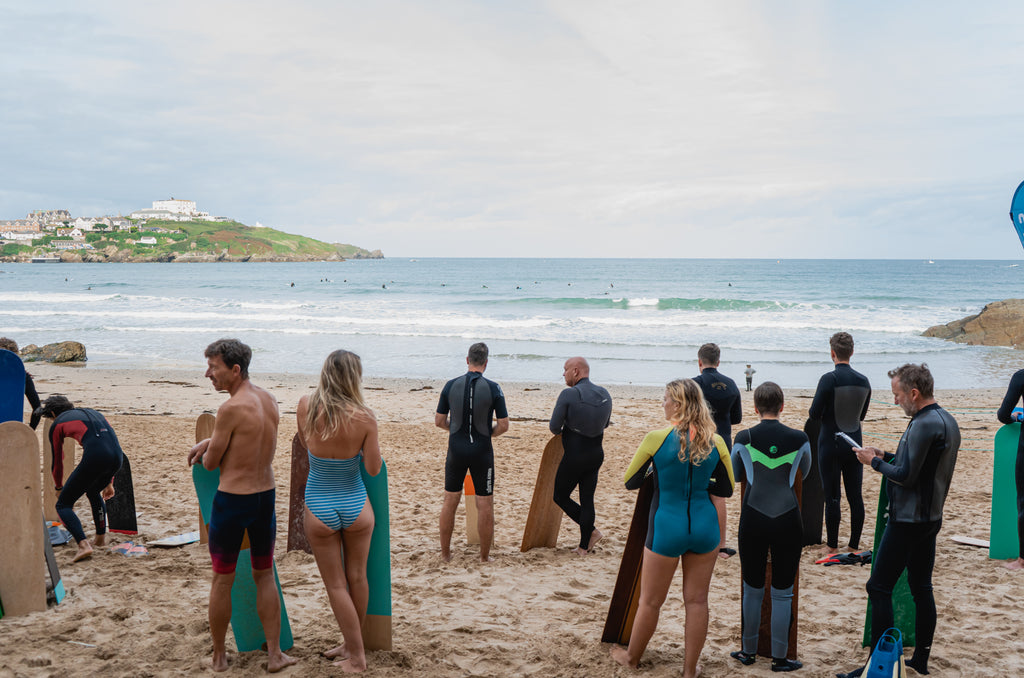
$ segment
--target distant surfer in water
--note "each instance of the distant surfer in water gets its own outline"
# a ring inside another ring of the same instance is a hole
[[[1016,485],[1018,514],[1017,518],[1019,549],[1019,554],[1017,559],[1010,561],[1004,565],[1007,569],[1016,570],[1024,570],[1024,427],[1022,427],[1015,464],[1015,481]],[[1022,421],[1021,414],[1012,412],[1024,395],[1024,370],[1019,370],[1012,377],[1002,403],[997,413],[998,420],[1005,424]]]
[[[558,396],[549,424],[552,434],[561,435],[564,453],[556,474],[554,484],[554,501],[580,528],[580,542],[574,552],[579,555],[589,554],[604,535],[594,527],[596,516],[594,498],[600,468],[604,459],[602,442],[605,428],[609,425],[613,401],[607,390],[592,383],[589,378],[589,364],[583,357],[571,357],[564,364],[563,377],[567,386]],[[579,504],[572,500],[571,493],[578,486]]]

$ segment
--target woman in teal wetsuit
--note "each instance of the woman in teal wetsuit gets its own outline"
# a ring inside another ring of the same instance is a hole
[[[707,634],[708,618],[708,589],[717,557],[720,533],[717,513],[709,495],[729,497],[733,490],[733,478],[729,452],[722,438],[716,434],[716,427],[699,386],[692,379],[679,379],[667,384],[663,404],[666,419],[672,423],[671,427],[647,434],[625,473],[626,488],[639,488],[648,473],[652,473],[655,488],[642,567],[640,596],[628,648],[612,647],[611,656],[621,664],[635,668],[652,636],[678,564],[682,561],[685,614],[685,657],[683,678],[692,678],[697,675],[697,662]]]
[[[324,653],[325,657],[341,659],[335,664],[347,672],[366,670],[366,661],[361,629],[368,605],[367,563],[375,516],[367,497],[360,470],[360,457],[369,474],[376,475],[382,466],[375,415],[364,403],[361,387],[361,360],[353,353],[337,349],[325,361],[317,387],[311,395],[301,397],[297,408],[298,434],[309,455],[310,466],[305,496],[305,531],[327,591],[329,600],[344,639],[344,644]]]

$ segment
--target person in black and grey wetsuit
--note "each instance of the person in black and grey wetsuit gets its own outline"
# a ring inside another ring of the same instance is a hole
[[[937,618],[932,582],[937,536],[942,524],[944,503],[948,493],[961,441],[960,431],[954,418],[937,404],[934,397],[934,380],[926,364],[907,364],[888,372],[895,401],[911,419],[893,455],[871,446],[855,449],[858,460],[886,477],[889,501],[889,518],[878,547],[872,555],[872,572],[866,586],[871,608],[871,648],[875,648],[883,633],[894,624],[892,593],[904,569],[915,606],[915,644],[913,656],[905,664],[921,675],[929,674],[928,664]],[[836,674],[844,678],[856,678],[862,674],[863,667],[845,674]]]
[[[555,477],[553,500],[580,528],[580,542],[574,552],[580,555],[588,554],[603,536],[595,527],[595,514],[594,497],[600,468],[604,459],[602,442],[604,430],[610,423],[612,400],[607,390],[592,383],[589,378],[589,365],[583,357],[572,357],[564,365],[563,376],[568,387],[561,392],[556,402],[549,424],[550,431],[556,435],[561,434],[564,453]],[[571,499],[571,491],[579,486],[579,505]]]
[[[806,433],[783,425],[778,419],[785,403],[782,389],[774,382],[764,382],[754,392],[754,408],[762,420],[758,425],[737,434],[732,451],[732,462],[736,483],[747,483],[740,512],[738,539],[742,578],[742,650],[730,653],[732,657],[746,665],[753,664],[756,658],[768,558],[770,553],[772,566],[771,597],[771,622],[772,672],[787,672],[802,668],[802,662],[787,659],[792,622],[792,602],[794,585],[802,549],[803,529],[799,505],[794,488],[798,470],[805,476],[811,469],[810,445]]]
[[[471,476],[475,489],[482,562],[488,562],[493,535],[493,503],[494,461],[492,439],[508,431],[509,422],[504,395],[498,384],[483,377],[488,361],[488,347],[483,343],[475,343],[470,348],[467,358],[468,372],[447,382],[441,393],[435,416],[435,425],[449,431],[448,451],[445,467],[445,496],[439,521],[442,558],[447,561],[451,559],[450,546],[456,513],[467,471]],[[492,429],[492,417],[496,420]]]
[[[825,500],[826,543],[829,550],[837,550],[840,518],[840,477],[843,484],[850,509],[851,532],[848,547],[854,550],[858,549],[863,526],[865,513],[862,495],[863,468],[847,442],[836,440],[836,433],[842,431],[854,439],[858,444],[862,442],[861,423],[867,414],[871,393],[870,380],[849,365],[854,349],[853,337],[845,332],[837,332],[830,339],[830,354],[836,368],[821,377],[808,414],[811,419],[821,420],[818,442],[818,464]]]
[[[53,453],[51,471],[56,490],[61,490],[55,507],[66,528],[70,531],[78,546],[73,563],[93,555],[93,549],[74,510],[74,504],[84,493],[90,502],[96,529],[95,546],[105,545],[106,525],[105,501],[114,496],[113,478],[123,463],[123,453],[115,432],[101,413],[88,408],[76,408],[65,396],[50,396],[35,412],[40,416],[55,419],[49,433]],[[60,452],[67,437],[78,441],[83,449],[81,460],[64,483],[63,456]]]

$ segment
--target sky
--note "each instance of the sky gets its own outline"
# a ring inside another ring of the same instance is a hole
[[[1024,177],[1024,2],[654,1],[316,1],[44,2],[0,0],[0,219],[22,218],[35,209],[68,209],[75,217],[127,213],[171,197],[196,201],[200,210],[311,237],[383,250],[385,256],[1018,259],[1024,254],[1008,216],[1011,194]]]

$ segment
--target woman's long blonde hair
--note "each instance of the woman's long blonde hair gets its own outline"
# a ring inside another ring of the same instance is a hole
[[[715,446],[713,437],[716,432],[716,426],[700,387],[691,379],[678,379],[666,384],[666,396],[675,407],[671,410],[670,420],[674,425],[682,440],[689,440],[689,459],[687,459],[686,445],[680,445],[679,460],[685,462],[689,461],[695,465],[699,465],[710,456]],[[689,434],[693,429],[693,436]]]
[[[327,357],[321,372],[318,386],[309,397],[307,414],[304,427],[307,435],[316,435],[322,440],[326,440],[348,425],[354,415],[358,412],[366,409],[361,386],[362,370],[359,356],[346,350],[336,350]]]

